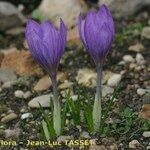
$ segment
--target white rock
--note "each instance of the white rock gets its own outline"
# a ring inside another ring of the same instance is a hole
[[[69,140],[73,139],[73,136],[59,136],[57,139],[58,142],[66,142],[64,141]]]
[[[24,92],[20,90],[18,90],[14,92],[15,97],[19,98],[23,98],[24,94]]]
[[[72,27],[72,26],[76,25],[76,21],[80,12],[82,12],[83,8],[84,5],[85,7],[85,3],[81,8],[81,5],[79,1],[79,0],[47,0],[42,0],[40,5],[38,9],[34,11],[35,12],[33,14],[36,18],[39,14],[42,19],[51,19],[58,27],[59,25],[59,18],[62,18],[66,24],[68,28]],[[57,17],[58,16],[60,17]]]
[[[5,138],[18,138],[19,137],[21,133],[21,129],[19,128],[15,128],[17,129],[11,129],[13,130],[7,129],[3,132],[5,132]]]
[[[3,83],[10,81],[13,81],[17,79],[17,77],[14,72],[13,72],[10,70],[4,69],[0,69],[0,82],[4,82]]]
[[[143,137],[148,137],[149,139],[150,135],[150,131],[146,131],[144,132],[143,133]]]
[[[53,95],[47,94],[49,95],[44,95],[36,97],[29,101],[28,106],[32,108],[39,108],[40,107],[39,104],[40,103],[42,107],[50,107],[50,97]]]
[[[136,61],[138,65],[144,65],[145,64],[145,60],[143,56],[141,55],[143,54],[138,53],[136,56]]]
[[[129,148],[136,149],[137,149],[137,146],[138,148],[141,144],[136,140],[131,140],[133,141],[129,142]]]
[[[111,87],[117,86],[121,80],[122,76],[123,75],[117,74],[115,74],[108,80],[107,85]]]
[[[3,90],[4,89],[12,87],[12,86],[14,82],[15,81],[9,81],[5,82],[2,86]]]
[[[40,92],[46,90],[48,90],[49,89],[51,85],[51,81],[49,76],[45,75],[47,76],[42,77],[36,84],[34,87],[34,89],[36,92]]]
[[[135,59],[130,55],[125,55],[124,57],[123,55],[123,60],[127,63],[131,63],[135,62]]]
[[[71,97],[73,101],[77,101],[78,97],[78,95],[75,95],[71,96]]]
[[[14,27],[18,26],[22,24],[24,20],[23,16],[13,4],[8,2],[2,1],[0,1],[0,9],[1,23],[0,28],[1,32],[2,30],[4,31],[12,27]]]
[[[84,131],[80,134],[81,139],[82,138],[90,139],[90,136],[88,132]]]
[[[59,85],[59,89],[62,89],[60,90],[69,88],[74,84],[72,82],[67,81]]]
[[[81,84],[87,87],[95,87],[96,83],[96,72],[92,70],[87,68],[82,68],[84,69],[79,69],[76,79],[79,85],[80,84]]]
[[[139,52],[143,50],[144,48],[144,46],[140,43],[136,43],[138,44],[132,45],[127,49],[130,51]]]
[[[142,34],[141,34],[144,38],[149,39],[150,39],[150,27],[148,26],[146,27],[144,27],[142,31]]]
[[[23,98],[26,99],[30,98],[32,94],[30,91],[28,91],[24,93]]]
[[[87,87],[89,87],[94,88],[96,85],[97,74],[96,74],[95,70],[94,70],[87,68],[82,68],[81,70],[80,68],[77,74],[76,81],[77,79],[78,84],[81,84]],[[102,84],[106,83],[109,78],[113,75],[114,75],[114,73],[110,71],[106,70],[107,71],[103,71]]]
[[[108,94],[110,94],[114,92],[114,89],[108,86],[102,86],[102,96],[104,97]]]
[[[145,94],[146,92],[146,90],[141,88],[138,88],[137,90],[137,94],[141,96]]]
[[[23,120],[28,118],[32,118],[34,116],[30,113],[25,113],[21,115],[21,119]]]

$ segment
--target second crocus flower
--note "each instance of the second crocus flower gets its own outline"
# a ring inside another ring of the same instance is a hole
[[[113,40],[115,32],[114,31],[114,24],[112,16],[110,12],[106,6],[104,5],[102,5],[98,12],[96,12],[92,11],[88,13],[86,17],[85,17],[81,15],[80,14],[78,24],[79,32],[81,39],[86,49],[93,59],[96,65],[97,71],[97,81],[96,94],[94,104],[93,113],[94,131],[99,131],[101,118],[101,99],[102,95],[101,90],[102,70],[103,63],[111,47]]]
[[[57,71],[60,60],[65,48],[66,44],[66,28],[62,20],[61,21],[60,26],[60,30],[57,30],[50,21],[46,21],[41,24],[39,24],[33,20],[29,20],[27,23],[26,28],[26,37],[28,45],[33,57],[47,72],[50,76],[52,81],[53,93],[53,102],[54,106],[53,119],[54,128],[57,135],[60,135],[61,131],[61,111],[60,102],[58,96],[57,87],[57,83],[56,79]]]

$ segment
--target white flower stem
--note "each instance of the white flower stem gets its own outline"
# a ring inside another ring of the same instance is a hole
[[[54,76],[50,79],[52,79],[52,83],[53,93],[53,98],[54,96],[53,101],[54,108],[53,115],[53,123],[55,131],[58,137],[61,133],[61,111],[60,102],[58,98],[58,94],[57,83],[56,76]]]
[[[99,132],[100,128],[101,118],[101,105],[102,91],[101,87],[102,75],[102,63],[98,63],[96,67],[97,67],[97,82],[96,93],[94,102],[93,113],[93,120],[94,130],[95,132]]]

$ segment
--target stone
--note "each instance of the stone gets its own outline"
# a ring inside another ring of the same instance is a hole
[[[6,89],[12,87],[12,86],[14,83],[14,81],[7,81],[9,82],[4,82],[4,84],[2,86],[3,89]]]
[[[28,91],[24,93],[23,98],[26,99],[30,98],[32,94],[30,91]]]
[[[141,55],[143,54],[137,53],[136,56],[136,61],[138,65],[144,65],[146,61],[145,60],[143,56]]]
[[[18,115],[14,113],[11,113],[7,115],[1,119],[2,124],[3,123],[7,123],[17,118],[18,116]]]
[[[84,131],[80,134],[80,136],[81,138],[90,139],[90,136],[88,132]]]
[[[34,85],[34,89],[37,93],[38,92],[44,91],[49,89],[52,84],[51,81],[50,77],[47,75],[43,77],[36,83],[35,87]],[[65,81],[67,77],[66,73],[62,72],[58,72],[57,77],[57,81],[64,82]]]
[[[60,84],[58,88],[61,90],[69,88],[74,84],[71,82],[67,81],[65,82],[61,84]]]
[[[84,69],[79,69],[78,73],[77,74],[76,81],[77,79],[78,84],[81,84],[87,87],[93,87],[91,88],[95,87],[96,83],[96,72],[92,70],[87,68],[82,68]]]
[[[112,72],[108,70],[104,71],[102,73],[102,84],[106,84],[106,83],[110,77],[112,77],[115,73]]]
[[[123,55],[123,60],[127,63],[134,63],[135,61],[135,59],[130,55],[125,55],[124,57]]]
[[[39,96],[34,98],[29,101],[28,106],[32,108],[40,108],[39,104],[39,102],[42,107],[50,107],[50,97],[52,97],[52,95],[48,94],[46,95]]]
[[[24,17],[23,16],[14,5],[8,2],[1,1],[0,4],[0,16],[1,20],[0,27],[0,31],[4,31],[12,27],[14,27],[22,25],[24,21]]]
[[[137,90],[137,94],[141,96],[145,94],[146,92],[146,90],[141,88],[138,88]]]
[[[58,142],[66,142],[64,141],[69,140],[73,139],[73,136],[59,136],[57,139]]]
[[[104,97],[108,94],[112,94],[114,91],[114,89],[108,86],[103,85],[102,88],[102,97]]]
[[[142,108],[139,114],[140,117],[147,120],[150,120],[150,104],[143,104]]]
[[[141,36],[147,39],[150,39],[150,26],[146,26],[148,27],[144,27],[142,31]]]
[[[29,51],[25,51],[23,50],[21,51],[14,51],[7,54],[5,54],[5,56],[1,64],[1,68],[6,69],[12,70],[13,71],[22,76],[40,75],[43,75],[43,72],[41,67],[39,67],[39,66],[33,59],[30,52]]]
[[[28,119],[28,118],[32,118],[34,116],[30,113],[25,113],[21,115],[21,120]]]
[[[107,81],[107,85],[111,87],[117,86],[120,82],[122,77],[122,75],[120,74],[115,74]]]
[[[16,80],[17,78],[17,77],[13,71],[6,69],[0,69],[0,82],[4,82],[3,83]]]
[[[6,31],[6,35],[7,34],[14,36],[21,34],[23,34],[25,32],[24,29],[25,31],[24,27],[16,27],[12,28]]]
[[[91,69],[87,68],[82,68],[81,70],[80,68],[77,74],[76,81],[77,79],[78,84],[81,84],[87,87],[92,87],[93,89],[96,85],[96,81],[97,77],[96,72]],[[114,74],[113,72],[106,70],[107,71],[103,71],[102,80],[102,84],[105,84],[111,76],[115,75]]]
[[[130,16],[137,12],[146,6],[150,5],[150,1],[148,0],[141,0],[143,1],[139,0],[99,0],[99,5],[106,4],[109,8],[110,10],[113,14],[113,16],[121,18],[119,17],[125,17]]]
[[[57,81],[62,82],[63,83],[67,78],[67,74],[64,72],[58,72],[57,75]]]
[[[77,101],[78,99],[78,95],[72,95],[71,97],[73,101]]]
[[[142,135],[144,136],[142,137],[150,138],[150,131],[144,131]]]
[[[51,82],[50,77],[46,75],[47,76],[42,77],[36,84],[34,87],[34,91],[39,92],[44,91],[49,89],[52,83]]]
[[[140,43],[136,43],[135,45],[131,45],[128,49],[129,51],[140,52],[144,50],[144,46]]]
[[[3,132],[5,132],[5,138],[17,138],[21,135],[21,131],[23,131],[19,128],[15,128],[17,129],[7,129]]]
[[[110,150],[118,150],[118,147],[114,142],[111,146],[110,144]]]
[[[133,141],[129,142],[129,148],[133,149],[137,149],[141,144],[136,140],[131,140]]]
[[[89,146],[89,150],[106,150],[105,146],[103,145],[91,145],[93,146]]]
[[[48,19],[52,20],[57,27],[59,27],[60,23],[60,19],[58,18],[62,18],[62,19],[65,23],[68,29],[76,25],[77,24],[77,20],[80,13],[83,12],[83,8],[85,11],[86,7],[86,5],[83,0],[81,4],[80,2],[82,1],[78,0],[61,0],[63,1],[57,0],[52,0],[54,1],[46,0],[42,0],[42,1],[38,9],[33,12],[33,17],[38,18],[42,20]]]
[[[16,90],[14,93],[15,97],[19,98],[23,98],[24,94],[24,92],[20,90]]]

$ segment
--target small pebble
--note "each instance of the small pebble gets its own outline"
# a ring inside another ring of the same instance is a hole
[[[19,137],[21,133],[21,129],[19,128],[15,128],[17,129],[9,130],[11,129],[7,129],[3,132],[5,132],[5,138],[18,138]]]
[[[69,140],[73,139],[73,136],[59,136],[57,139],[58,142],[66,142],[64,141]]]
[[[137,149],[140,145],[140,143],[136,140],[131,140],[133,141],[129,142],[129,148],[133,149]]]
[[[15,97],[19,98],[23,98],[24,94],[24,92],[20,90],[16,90],[18,91],[15,91],[14,96],[15,94]]]
[[[123,55],[123,60],[127,63],[131,63],[135,62],[135,59],[130,55],[125,55],[124,57]]]
[[[136,61],[138,65],[144,65],[145,64],[145,60],[143,56],[141,55],[143,54],[138,53],[136,56]]]
[[[80,134],[81,139],[82,138],[90,139],[90,136],[88,132],[84,131]]]
[[[73,101],[77,101],[78,97],[78,95],[75,95],[71,96],[71,97]]]
[[[15,81],[8,81],[6,82],[2,85],[3,90],[4,89],[6,89],[12,87],[12,86],[14,82]]]
[[[149,138],[150,136],[150,131],[144,131],[143,133],[143,137],[145,137]]]
[[[121,74],[115,74],[110,78],[109,79],[107,83],[108,86],[113,87],[118,85],[121,80],[122,76]]]
[[[137,90],[137,94],[141,96],[145,94],[146,92],[146,90],[141,88],[138,88]]]
[[[70,88],[73,84],[72,82],[67,81],[59,85],[59,89],[63,90],[64,89]]]
[[[143,37],[147,39],[150,39],[150,27],[148,26],[146,27],[144,27],[142,31],[142,35],[141,33],[142,37]]]
[[[24,93],[23,98],[26,99],[30,98],[32,94],[30,91],[28,91]]]
[[[6,123],[11,121],[17,118],[18,116],[18,115],[14,113],[11,113],[7,115],[1,119],[2,124],[3,123]]]
[[[32,118],[34,116],[30,113],[25,113],[21,115],[21,119],[23,120],[28,118]]]
[[[144,46],[140,43],[136,43],[138,44],[132,45],[128,48],[128,50],[136,52],[139,52],[143,50],[144,48]]]

